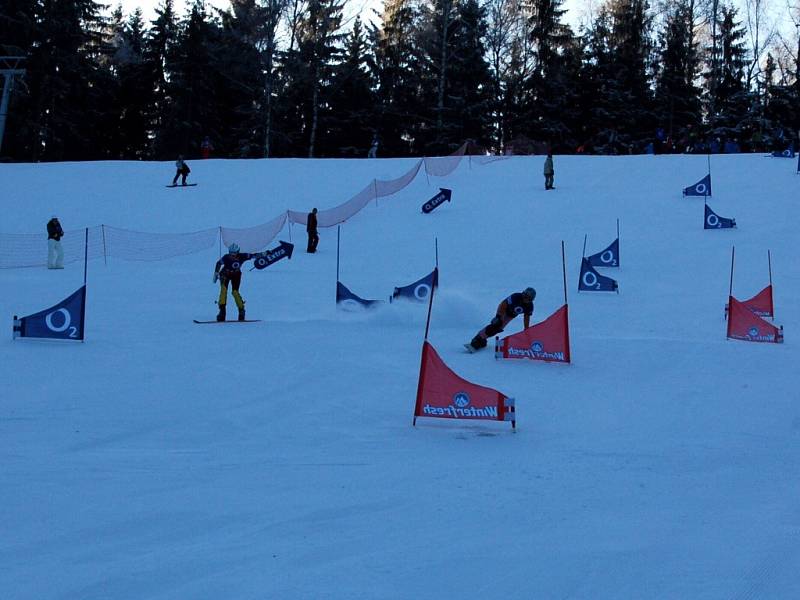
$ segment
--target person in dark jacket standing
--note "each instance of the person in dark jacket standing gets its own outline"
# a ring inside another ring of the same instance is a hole
[[[173,179],[172,185],[176,187],[178,178],[181,177],[181,185],[186,187],[187,183],[186,180],[188,176],[191,171],[188,165],[184,160],[183,156],[179,155],[175,163],[176,167],[176,173]]]
[[[537,293],[531,286],[518,293],[513,293],[502,301],[497,308],[496,315],[487,326],[476,334],[469,344],[464,344],[469,353],[486,347],[488,338],[502,332],[507,324],[519,315],[523,314],[523,325],[526,330],[530,325],[530,319],[534,310],[533,302]]]
[[[62,227],[57,217],[54,214],[47,224],[48,242],[48,269],[64,269],[63,265],[64,255],[62,245],[60,240],[64,235]]]
[[[552,153],[549,151],[544,164],[543,172],[545,180],[545,189],[550,190],[554,189],[554,170]]]
[[[317,216],[318,209],[314,207],[307,217],[307,224],[306,228],[308,237],[307,253],[315,253],[319,242],[319,236],[317,228],[318,227]]]

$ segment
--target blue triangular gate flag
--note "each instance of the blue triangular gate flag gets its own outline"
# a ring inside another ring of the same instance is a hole
[[[789,147],[782,151],[776,151],[772,152],[772,157],[785,158],[795,158],[795,153],[793,144],[789,146]]]
[[[390,301],[396,299],[401,298],[418,302],[428,302],[432,289],[438,286],[438,269],[434,269],[434,271],[415,282],[406,286],[400,287],[395,287]]]
[[[84,285],[70,296],[54,306],[34,314],[19,318],[14,317],[13,338],[42,338],[72,340],[84,340],[86,286]]]
[[[722,217],[718,216],[706,203],[705,208],[704,229],[716,229],[735,228],[736,224],[735,219]]]
[[[619,267],[620,263],[619,250],[619,238],[617,238],[604,250],[586,258],[593,267]]]
[[[709,173],[698,182],[692,186],[687,187],[683,191],[684,196],[712,196],[711,187],[711,174]]]
[[[364,307],[368,308],[380,303],[380,300],[369,300],[361,298],[352,292],[340,282],[337,281],[336,299],[336,303],[346,308],[357,307]]]
[[[617,281],[609,277],[604,276],[598,273],[591,265],[586,257],[582,257],[582,261],[578,291],[617,291],[618,287]]]

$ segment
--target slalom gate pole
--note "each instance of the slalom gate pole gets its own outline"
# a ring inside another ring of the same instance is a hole
[[[425,332],[421,357],[417,396],[415,403],[415,413],[412,422],[412,426],[415,426],[417,417],[416,413],[417,403],[420,397],[424,376],[424,371],[427,342],[431,317],[433,297],[434,295],[435,286],[431,286],[431,292],[429,297],[429,301]],[[438,278],[438,269],[437,267],[436,278]]]
[[[734,266],[734,262],[735,248],[733,245],[732,247],[731,264],[730,281],[729,292],[729,296],[732,296],[732,286],[733,280]]]
[[[337,243],[336,266],[336,280],[338,285],[339,279],[339,272],[340,250],[340,225],[337,225]]]
[[[769,249],[768,252],[768,261],[769,277],[769,281],[770,287],[772,284],[771,263],[771,253]]]
[[[438,268],[438,239],[439,238],[435,237],[435,267]]]
[[[432,285],[431,288],[431,292],[429,298],[429,303],[426,321],[426,327],[425,329],[424,340],[427,341],[428,337],[430,323],[432,310],[432,304],[433,300],[434,292],[436,286]],[[438,266],[435,270],[434,280],[438,280]]]
[[[105,225],[101,224],[102,240],[103,246],[103,250],[104,266],[107,266],[107,249],[105,233]]]
[[[565,245],[563,239],[561,243],[562,261],[563,284],[564,292],[564,299],[566,305],[567,303],[567,282],[566,277],[565,254]]]
[[[88,234],[89,230],[88,227],[85,230],[85,242],[84,265],[84,278],[83,282],[85,287],[87,282],[88,260]]]
[[[583,248],[582,257],[585,257],[585,249],[587,241],[587,234],[585,234],[584,239],[584,243]]]

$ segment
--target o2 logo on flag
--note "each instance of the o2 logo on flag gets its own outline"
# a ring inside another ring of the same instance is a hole
[[[600,259],[604,264],[608,264],[616,266],[616,260],[613,251],[607,250],[600,255]]]
[[[430,293],[431,289],[429,285],[425,283],[416,286],[413,293],[415,297],[420,300],[424,300],[427,299]]]
[[[470,404],[470,400],[469,395],[465,392],[457,392],[453,397],[453,401],[456,407],[461,408],[465,408]]]
[[[710,213],[707,217],[706,221],[709,227],[716,228],[721,228],[721,224],[718,216],[714,213]]]
[[[757,327],[751,327],[748,331],[748,335],[753,338],[758,337],[759,333],[759,331]]]
[[[583,274],[583,284],[587,287],[594,287],[598,290],[600,287],[598,279],[595,274],[590,271],[588,271]]]
[[[73,326],[71,328],[71,313],[65,308],[60,308],[46,315],[45,322],[47,328],[55,333],[62,333],[70,329],[68,336],[72,338],[77,338],[77,328]],[[61,315],[61,316],[54,319],[54,315]]]
[[[695,192],[699,195],[704,195],[707,190],[707,187],[705,183],[698,183],[695,187]]]

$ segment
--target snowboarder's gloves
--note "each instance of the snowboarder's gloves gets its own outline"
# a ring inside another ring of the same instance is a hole
[[[213,275],[212,282],[216,284],[219,278],[219,273],[217,272],[216,271]]]

